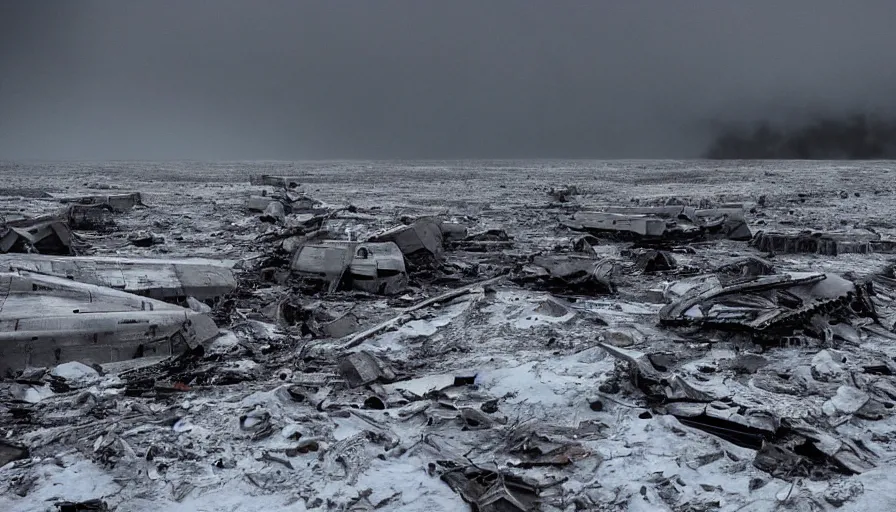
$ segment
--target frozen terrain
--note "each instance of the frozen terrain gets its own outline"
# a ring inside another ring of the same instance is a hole
[[[0,467],[0,511],[54,511],[56,502],[100,499],[117,511],[166,510],[189,511],[343,510],[450,511],[471,508],[439,475],[454,463],[497,473],[507,470],[538,483],[538,510],[620,510],[731,511],[896,509],[896,419],[888,409],[877,420],[846,413],[830,420],[822,412],[826,403],[841,404],[842,389],[896,386],[894,373],[866,376],[861,368],[896,357],[896,340],[867,334],[833,348],[816,343],[757,350],[723,338],[699,343],[689,334],[658,326],[659,303],[649,293],[686,277],[675,273],[641,273],[620,262],[616,294],[552,298],[549,293],[503,281],[414,312],[400,327],[379,332],[354,346],[389,361],[399,381],[348,388],[336,368],[345,351],[339,339],[313,338],[263,318],[261,309],[284,298],[336,311],[353,310],[362,329],[399,315],[403,308],[477,279],[433,283],[413,276],[407,294],[390,298],[341,292],[333,296],[302,296],[286,285],[260,282],[252,265],[274,251],[257,237],[275,229],[244,209],[251,173],[298,177],[305,192],[329,207],[354,206],[326,221],[331,232],[358,240],[407,218],[433,215],[467,225],[471,233],[501,227],[513,238],[513,247],[482,255],[447,256],[448,260],[475,261],[486,278],[535,254],[556,253],[581,235],[560,225],[560,220],[578,209],[665,203],[670,197],[697,203],[763,205],[747,215],[751,230],[799,229],[846,232],[870,229],[884,238],[896,238],[896,162],[558,161],[425,162],[231,162],[0,163],[0,216],[41,215],[58,206],[52,196],[139,191],[147,207],[116,216],[114,232],[80,234],[92,255],[140,257],[202,257],[239,263],[247,288],[235,307],[216,312],[223,333],[192,368],[173,370],[136,369],[157,380],[193,376],[177,393],[131,394],[133,380],[110,364],[104,376],[88,372],[71,376],[69,392],[5,381],[0,409],[0,436],[29,446],[30,457]],[[597,344],[604,342],[648,353],[671,353],[677,371],[734,400],[763,406],[780,417],[803,419],[874,452],[873,466],[860,474],[822,470],[806,475],[772,475],[753,465],[756,452],[660,413],[629,380],[624,365]],[[856,279],[882,272],[894,255],[874,254],[781,254],[771,260],[780,271],[845,273]],[[769,363],[757,376],[830,370],[806,395],[773,393],[728,365],[744,351],[761,353]],[[745,242],[725,240],[694,244],[692,253],[675,253],[679,265],[703,273],[739,256],[763,256]],[[128,243],[128,234],[140,229],[159,235],[165,242],[140,249]],[[573,184],[581,192],[569,202],[554,203],[547,189]],[[606,242],[594,247],[601,256],[622,261],[627,244]],[[555,454],[559,459],[535,461],[531,446]],[[843,359],[821,361],[829,348]]]

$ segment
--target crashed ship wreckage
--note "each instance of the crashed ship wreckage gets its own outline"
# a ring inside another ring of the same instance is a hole
[[[668,243],[674,241],[688,241],[725,238],[732,240],[747,241],[753,237],[745,218],[743,208],[698,209],[684,206],[670,206],[668,207],[609,207],[599,211],[582,211],[563,221],[564,225],[577,231],[586,231],[599,236],[607,236],[625,240],[634,240],[646,243]]]
[[[227,213],[226,228],[198,243],[226,242],[243,255],[239,263],[166,257],[155,244],[92,256],[74,250],[81,226],[101,238],[115,233],[112,215],[144,214],[141,195],[65,197],[62,214],[8,222],[0,238],[0,373],[9,398],[1,404],[0,468],[14,508],[29,496],[60,496],[60,510],[103,510],[148,496],[162,503],[195,508],[231,487],[255,500],[278,495],[301,510],[688,510],[751,509],[749,501],[794,504],[777,489],[794,489],[795,499],[816,499],[836,508],[862,494],[854,480],[886,467],[896,401],[896,274],[891,266],[861,275],[812,264],[819,255],[871,256],[888,250],[882,238],[855,242],[846,236],[791,236],[775,230],[752,234],[745,209],[733,204],[576,207],[585,191],[577,186],[550,187],[544,211],[504,230],[477,216],[396,216],[378,208],[336,207],[304,195],[299,178],[252,174],[251,191],[236,200],[245,218]],[[73,467],[111,478],[94,499],[46,491],[35,474]],[[185,240],[166,236],[161,244],[187,253]]]
[[[95,364],[126,360],[149,355],[170,355],[197,346],[217,335],[217,328],[211,318],[182,307],[98,286],[80,283],[62,278],[20,272],[16,273],[0,273],[0,294],[3,298],[0,311],[0,374],[19,368],[49,366],[71,361],[77,361]]]
[[[231,269],[209,263],[109,258],[77,257],[62,258],[38,255],[17,255],[0,258],[0,345],[0,374],[30,366],[45,366],[71,361],[107,363],[151,355],[173,355],[217,336],[216,323],[206,314],[210,309],[206,303],[213,303],[236,288],[236,282]],[[192,309],[181,307],[178,303],[189,305]]]
[[[876,319],[874,304],[870,301],[870,285],[858,285],[835,274],[813,273],[782,273],[741,279],[724,285],[715,277],[703,278],[696,282],[676,284],[681,296],[663,308],[659,314],[661,324],[671,326],[695,326],[750,333],[756,339],[771,341],[785,339],[789,334],[806,330],[828,343],[833,343],[833,336],[850,341],[859,339],[856,326],[871,325]]]
[[[192,349],[217,336],[217,327],[209,315],[209,306],[235,290],[237,282],[230,268],[210,260],[166,260],[139,258],[57,256],[33,254],[0,254],[0,376],[30,366],[47,366],[73,361],[96,364],[128,360],[153,355],[173,355]],[[56,240],[69,240],[71,235],[63,221],[46,221],[41,226],[54,223],[64,228],[37,231],[45,240],[56,234]],[[35,243],[33,247],[46,250],[47,244]]]

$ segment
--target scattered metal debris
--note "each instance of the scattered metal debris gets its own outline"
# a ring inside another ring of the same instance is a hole
[[[56,255],[67,255],[73,253],[73,235],[70,228],[64,221],[51,217],[47,217],[8,222],[0,228],[0,253],[32,253]]]
[[[570,228],[587,231],[597,234],[613,234],[627,240],[656,241],[679,241],[712,238],[726,238],[732,240],[750,240],[752,236],[742,208],[697,209],[690,207],[668,206],[664,207],[610,207],[600,212],[579,212],[564,223]]]
[[[647,250],[637,255],[637,266],[644,272],[660,272],[673,270],[677,267],[677,263],[675,259],[668,251]]]
[[[443,472],[440,478],[445,482],[467,502],[474,506],[473,510],[488,512],[511,511],[516,510],[525,512],[537,509],[538,497],[538,489],[537,484],[530,480],[516,476],[510,473],[485,470],[473,467],[462,467]]]
[[[142,230],[140,231],[135,231],[129,234],[127,238],[130,243],[137,247],[150,247],[154,245],[163,244],[165,241],[164,237],[158,235],[146,230]]]
[[[299,187],[301,183],[299,178],[293,178],[278,176],[274,176],[263,174],[258,175],[250,175],[249,180],[250,184],[256,186],[270,186],[291,189]]]
[[[555,293],[592,295],[593,294],[610,294],[615,292],[615,286],[609,278],[613,265],[612,261],[598,260],[592,258],[572,256],[538,256],[533,259],[532,264],[525,267],[514,279],[518,284],[535,283],[541,288]]]
[[[718,280],[708,280],[691,288],[681,297],[660,310],[660,321],[667,325],[695,325],[726,330],[744,330],[765,341],[780,341],[782,337],[807,332],[830,344],[834,335],[831,324],[848,323],[855,319],[874,319],[876,315],[865,288],[834,274],[808,273],[784,273],[743,279],[723,286]]]
[[[121,213],[126,212],[137,206],[143,206],[141,193],[137,192],[132,193],[111,195],[84,196],[60,199],[60,202],[64,204],[69,203],[81,205],[89,205],[108,206],[115,212]]]
[[[575,186],[561,186],[557,187],[551,187],[547,193],[555,200],[561,203],[565,203],[569,201],[571,197],[579,195],[579,189]]]
[[[439,223],[431,219],[421,219],[408,226],[400,226],[374,235],[369,238],[369,242],[392,242],[396,244],[404,256],[414,261],[426,260],[441,257],[443,250],[443,240],[442,229]]]
[[[804,253],[834,256],[845,254],[892,253],[896,252],[896,240],[882,240],[880,236],[872,232],[856,233],[839,233],[806,231],[791,233],[759,231],[750,243],[759,250],[768,253]]]
[[[351,353],[343,359],[339,364],[340,372],[348,383],[350,387],[355,388],[377,382],[387,383],[395,379],[395,374],[381,360],[371,353],[366,351]]]
[[[75,204],[70,204],[63,210],[63,214],[69,226],[75,230],[106,231],[110,229],[115,225],[113,218],[114,209],[108,204],[89,205]]]
[[[322,281],[329,293],[335,292],[343,283],[357,290],[386,295],[395,294],[403,290],[407,282],[407,277],[404,260],[397,245],[393,243],[369,243],[326,241],[303,245],[296,251],[291,264],[293,272],[304,278]]]
[[[833,508],[881,495],[879,477],[889,466],[896,403],[896,270],[880,255],[889,252],[885,218],[840,233],[813,217],[817,232],[786,234],[800,217],[787,211],[813,199],[764,195],[757,210],[746,196],[682,197],[646,196],[616,207],[617,197],[581,193],[577,186],[534,187],[531,205],[429,208],[422,202],[333,206],[306,196],[297,178],[252,174],[253,196],[235,194],[202,210],[209,223],[187,208],[165,211],[201,197],[215,187],[164,197],[150,210],[132,195],[71,198],[64,209],[44,218],[11,207],[5,217],[0,264],[0,489],[7,509],[50,496],[59,510],[100,510],[157,506],[229,508],[217,495],[238,492],[277,507],[344,510],[654,510],[772,509],[804,503]],[[88,495],[58,483],[85,478],[97,482]],[[342,199],[321,185],[321,199]],[[30,194],[43,207],[57,199]],[[752,238],[750,224],[769,226]]]

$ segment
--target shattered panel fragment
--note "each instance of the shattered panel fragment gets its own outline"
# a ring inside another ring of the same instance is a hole
[[[442,229],[439,223],[430,219],[421,219],[408,226],[400,226],[374,235],[369,238],[369,242],[394,242],[406,257],[440,257],[443,251],[443,240]]]
[[[63,220],[52,218],[37,218],[11,222],[0,228],[0,253],[32,253],[56,255],[68,255],[73,253],[72,244],[73,236],[69,227]]]

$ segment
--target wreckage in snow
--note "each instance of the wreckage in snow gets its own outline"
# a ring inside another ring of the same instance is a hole
[[[406,287],[408,280],[403,256],[398,246],[393,242],[373,243],[331,241],[302,245],[294,254],[291,266],[294,273],[305,278],[324,282],[328,292],[334,292],[344,284],[356,290],[386,295],[398,293]]]
[[[647,354],[602,343],[600,347],[616,358],[627,363],[632,383],[646,395],[649,402],[657,412],[673,416],[684,425],[700,430],[746,448],[757,450],[753,463],[757,468],[784,479],[808,476],[818,469],[844,474],[859,474],[874,468],[877,457],[873,452],[847,439],[842,439],[815,429],[800,419],[780,417],[757,404],[740,404],[726,396],[716,396],[711,392],[700,389],[658,363],[663,359],[660,354]]]
[[[170,355],[198,345],[217,335],[217,327],[209,317],[178,306],[112,289],[73,281],[58,277],[38,275],[22,271],[15,273],[0,273],[0,350],[0,374],[29,366],[49,366],[70,361],[78,361],[89,364],[120,361],[151,355]]]
[[[73,235],[68,225],[63,220],[52,217],[40,217],[38,218],[10,221],[0,228],[0,253],[33,253],[57,255],[67,255],[72,254],[72,245]]]
[[[762,338],[780,341],[782,337],[807,331],[826,341],[831,341],[835,335],[845,339],[854,339],[857,335],[852,324],[859,318],[865,318],[867,324],[877,317],[865,286],[860,286],[836,274],[814,273],[782,273],[748,278],[723,285],[716,276],[708,276],[671,286],[670,291],[681,296],[660,310],[660,322],[666,325],[696,325],[724,330],[742,330]]]
[[[573,229],[598,233],[615,233],[623,236],[646,237],[654,237],[658,238],[667,235],[668,223],[663,219],[657,217],[639,214],[628,214],[601,212],[579,212],[566,222],[567,226]]]
[[[565,186],[551,187],[548,191],[548,195],[552,197],[556,201],[560,203],[565,203],[569,201],[571,197],[581,194],[577,186],[571,185],[567,185]]]
[[[178,302],[190,297],[203,301],[214,300],[234,290],[237,285],[232,270],[213,261],[194,260],[137,259],[102,257],[59,257],[30,255],[0,255],[0,272],[13,272],[21,270],[44,275],[53,276],[83,283],[106,287],[169,302]]]
[[[261,220],[274,223],[284,223],[286,215],[297,213],[320,213],[321,202],[304,195],[293,194],[287,191],[279,194],[256,196],[258,195],[254,195],[247,198],[246,203],[247,210],[251,212],[258,212],[262,213]]]
[[[480,252],[498,251],[513,246],[512,238],[502,229],[491,229],[477,233],[469,233],[466,227],[461,224],[441,221],[431,218],[421,218],[411,224],[396,227],[375,234],[367,239],[372,242],[393,242],[398,246],[408,262],[413,265],[425,265],[440,259],[443,255],[446,248],[453,251]]]
[[[767,232],[759,231],[750,244],[765,253],[797,253],[818,254],[834,256],[844,254],[891,253],[896,252],[896,241],[882,239],[880,235],[868,231],[850,232],[815,232],[811,231],[791,232]]]
[[[704,231],[709,236],[722,237],[730,240],[741,241],[746,241],[752,239],[752,233],[746,220],[743,208],[714,208],[712,209],[698,209],[694,211],[693,216],[697,223]],[[685,210],[686,215],[690,215],[687,210]]]
[[[586,231],[596,234],[612,234],[626,239],[639,240],[690,240],[712,238],[725,238],[733,240],[750,240],[752,236],[742,208],[697,209],[683,206],[667,206],[665,207],[610,207],[598,212],[579,212],[564,222],[566,226],[579,231]]]
[[[257,186],[268,186],[286,188],[295,188],[301,185],[299,178],[276,176],[262,174],[259,175],[250,175],[249,178],[250,185]]]
[[[143,205],[142,200],[142,196],[138,191],[133,193],[110,195],[102,195],[82,196],[70,198],[64,198],[60,199],[60,203],[70,203],[84,205],[107,205],[114,211],[120,213],[127,212],[136,206]]]
[[[440,222],[439,225],[442,235],[443,243],[451,243],[461,241],[467,238],[468,234],[468,228],[463,224],[452,222]]]
[[[673,256],[669,252],[650,249],[636,254],[636,264],[639,269],[644,272],[656,272],[671,271],[677,267],[677,262]]]
[[[502,250],[512,248],[514,244],[512,237],[503,229],[495,228],[489,229],[483,232],[471,233],[465,236],[461,239],[450,238],[445,230],[446,224],[442,224],[444,240],[451,249],[457,251],[482,253]]]
[[[77,230],[93,230],[97,231],[106,230],[114,226],[113,215],[114,210],[110,205],[104,204],[93,205],[70,204],[62,211],[60,216],[66,219],[70,228]]]
[[[436,221],[429,219],[420,219],[412,224],[393,228],[383,232],[375,234],[367,239],[371,242],[391,242],[397,245],[403,255],[411,260],[430,258],[438,258],[443,253],[443,233],[441,225]]]
[[[764,259],[753,256],[748,256],[724,264],[715,269],[715,273],[719,278],[722,285],[752,277],[777,274],[777,272],[772,263]]]
[[[535,256],[530,265],[525,265],[512,280],[519,284],[533,283],[536,287],[555,293],[580,295],[609,294],[615,293],[616,287],[610,279],[610,275],[613,269],[613,262],[609,260],[600,260],[586,257],[572,256]]]

